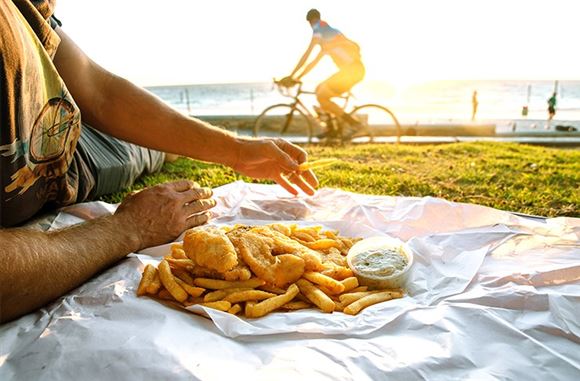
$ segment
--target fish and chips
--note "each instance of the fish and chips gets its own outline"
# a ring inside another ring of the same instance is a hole
[[[346,262],[346,255],[351,246],[359,239],[343,237],[336,231],[323,231],[321,226],[309,227],[277,223],[263,226],[196,227],[186,232],[183,243],[172,243],[169,255],[165,256],[156,269],[151,263],[145,266],[137,291],[138,296],[150,295],[159,299],[173,301],[185,306],[198,305],[249,318],[258,318],[274,311],[287,312],[310,308],[317,308],[326,313],[337,311],[352,315],[371,305],[404,296],[401,290],[370,290],[365,286],[361,286]]]

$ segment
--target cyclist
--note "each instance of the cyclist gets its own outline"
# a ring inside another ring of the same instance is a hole
[[[325,55],[329,55],[337,66],[339,71],[318,85],[316,89],[316,96],[322,110],[336,116],[343,125],[350,127],[348,131],[344,131],[343,138],[351,138],[362,126],[360,122],[349,115],[339,106],[330,99],[349,91],[352,87],[363,79],[365,74],[365,68],[361,60],[360,49],[358,45],[344,36],[341,32],[322,20],[319,10],[312,9],[307,13],[306,18],[313,30],[313,36],[307,49],[290,75],[282,79],[282,84],[289,86],[293,85],[314,68]],[[317,137],[321,138],[331,138],[337,134],[330,125],[328,130]],[[307,61],[316,45],[320,45],[320,51],[316,57],[306,65]]]

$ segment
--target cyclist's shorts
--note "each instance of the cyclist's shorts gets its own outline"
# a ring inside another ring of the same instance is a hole
[[[342,67],[339,72],[333,75],[323,82],[322,84],[326,84],[337,96],[349,91],[356,84],[360,82],[364,78],[365,74],[365,68],[362,62],[358,61],[348,65]]]

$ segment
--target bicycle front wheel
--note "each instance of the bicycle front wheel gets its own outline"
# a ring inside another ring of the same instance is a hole
[[[354,108],[350,115],[361,122],[364,126],[364,130],[356,134],[354,138],[363,137],[368,137],[371,142],[374,138],[378,136],[397,136],[397,143],[401,134],[401,127],[399,122],[394,113],[387,108],[376,104],[366,104]]]
[[[312,124],[310,118],[302,111],[296,107],[286,104],[276,104],[265,109],[257,118],[253,128],[254,136],[277,137],[292,138],[293,141],[299,141],[305,138],[310,144],[312,136]]]

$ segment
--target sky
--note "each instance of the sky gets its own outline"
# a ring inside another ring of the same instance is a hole
[[[367,72],[367,79],[385,80],[395,84],[410,84],[433,80],[467,79],[580,80],[579,22],[580,0],[397,0],[283,0],[99,0],[57,0],[55,14],[63,23],[63,28],[90,57],[105,68],[142,86],[266,81],[289,74],[310,42],[312,31],[304,17],[309,8],[319,8],[323,19],[360,45]],[[335,69],[326,57],[308,77],[311,81],[324,78]]]

